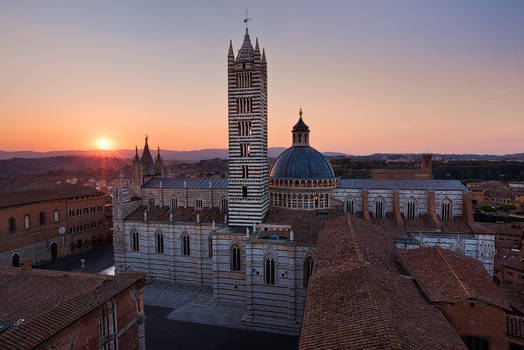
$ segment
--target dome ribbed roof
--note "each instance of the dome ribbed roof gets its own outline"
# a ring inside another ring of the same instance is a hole
[[[294,146],[284,151],[278,158],[271,169],[270,173],[270,177],[276,179],[330,179],[336,177],[329,163],[322,154],[313,148],[308,146]]]

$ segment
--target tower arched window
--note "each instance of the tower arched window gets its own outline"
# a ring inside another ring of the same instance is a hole
[[[414,220],[418,217],[418,213],[417,202],[415,198],[409,198],[406,204],[406,215],[408,220]]]
[[[248,186],[244,185],[242,187],[242,197],[245,198],[247,197],[248,193],[247,187]]]
[[[14,217],[10,217],[12,218],[9,218],[9,233],[13,233],[16,232],[16,219]]]
[[[221,203],[221,213],[223,214],[227,214],[228,210],[228,202],[227,198],[222,198]]]
[[[134,251],[139,251],[139,234],[137,231],[133,231],[132,233],[131,240],[131,249]]]
[[[453,217],[452,208],[452,201],[447,198],[442,201],[441,206],[441,213],[440,217],[442,221],[448,222],[452,221]]]
[[[383,198],[382,197],[378,197],[375,201],[375,216],[377,219],[381,219],[385,217],[385,212],[384,208],[385,202]]]
[[[156,235],[156,253],[163,254],[164,252],[164,245],[163,234],[159,232]]]
[[[265,258],[264,269],[264,276],[265,284],[275,285],[275,273],[276,275],[275,267],[275,263],[274,259],[270,256],[269,256]]]
[[[211,234],[208,238],[208,257],[211,258],[213,257],[213,242]]]
[[[346,203],[345,208],[346,212],[352,215],[356,214],[355,213],[354,211],[355,207],[355,202],[353,198],[351,197],[350,197],[346,199]]]
[[[310,256],[305,259],[303,269],[303,287],[306,288],[308,287],[309,278],[311,277],[313,270],[313,260]]]
[[[240,248],[235,244],[231,247],[230,254],[230,265],[231,271],[240,271],[241,269],[241,259]]]
[[[176,210],[176,209],[178,205],[178,201],[176,196],[173,196],[171,199],[171,210]]]
[[[186,233],[182,235],[182,255],[186,256],[190,256],[190,238],[188,234]]]

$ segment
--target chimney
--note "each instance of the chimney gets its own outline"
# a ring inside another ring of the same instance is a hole
[[[24,259],[21,265],[20,264],[21,270],[32,270],[32,264],[31,259]]]

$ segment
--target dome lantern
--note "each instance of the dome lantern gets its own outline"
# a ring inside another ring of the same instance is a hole
[[[304,122],[302,119],[302,108],[300,108],[299,113],[299,120],[295,125],[292,130],[292,146],[309,146],[309,132],[310,132],[309,128]]]

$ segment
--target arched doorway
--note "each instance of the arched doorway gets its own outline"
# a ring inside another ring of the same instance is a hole
[[[51,246],[51,260],[53,261],[57,259],[57,253],[58,255],[57,248],[57,244],[55,243],[54,242]]]
[[[15,267],[19,267],[20,265],[20,258],[18,254],[14,254],[12,257],[12,266]]]

